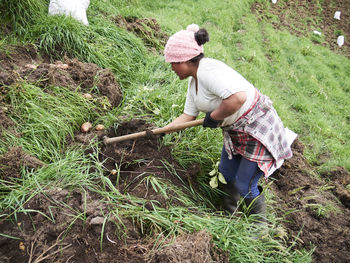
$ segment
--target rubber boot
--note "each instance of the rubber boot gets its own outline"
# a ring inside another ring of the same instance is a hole
[[[240,202],[240,194],[234,184],[234,182],[229,182],[223,186],[224,198],[224,207],[227,212],[231,215],[235,212],[237,211],[239,200]]]
[[[260,195],[254,198],[245,198],[244,201],[248,210],[248,216],[253,215],[255,216],[254,221],[257,225],[261,225],[266,223],[266,207],[264,194],[262,193],[262,189],[263,190],[261,186],[258,186],[259,192],[260,190]]]

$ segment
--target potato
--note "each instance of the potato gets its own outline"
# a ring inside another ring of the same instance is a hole
[[[83,97],[87,99],[91,99],[92,97],[92,95],[88,93],[84,93],[86,94],[83,94]]]
[[[33,69],[36,69],[38,67],[36,65],[32,64],[26,64],[25,67]]]
[[[23,251],[25,251],[25,246],[23,242],[19,242],[19,249]]]
[[[98,131],[102,131],[106,128],[103,126],[105,125],[99,124],[98,125],[97,124],[95,129]]]
[[[92,124],[90,122],[86,122],[82,124],[81,127],[81,132],[85,133],[89,132],[92,128]]]
[[[56,65],[57,68],[62,69],[68,69],[69,65],[68,67],[68,64],[60,64]]]

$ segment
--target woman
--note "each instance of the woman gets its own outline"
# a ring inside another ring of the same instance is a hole
[[[263,173],[267,177],[280,167],[284,159],[290,158],[292,154],[285,129],[269,98],[261,94],[256,88],[237,72],[222,62],[214,59],[204,57],[203,44],[209,41],[209,35],[205,29],[200,29],[197,25],[193,24],[188,26],[186,30],[181,30],[170,37],[165,47],[164,53],[166,62],[171,63],[172,70],[183,80],[189,77],[187,95],[183,114],[178,117],[167,126],[194,120],[200,112],[206,113],[203,125],[204,127],[215,128],[221,127],[224,134],[224,142],[219,169],[225,178],[227,183],[224,187],[224,207],[230,213],[234,213],[237,209],[238,201],[243,198],[246,205],[250,210],[249,214],[255,214],[261,216],[260,221],[263,221],[266,210],[265,202],[261,187],[258,187],[258,182]]]

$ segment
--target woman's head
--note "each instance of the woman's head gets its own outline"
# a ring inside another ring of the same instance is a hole
[[[170,37],[166,44],[164,52],[166,62],[172,63],[173,62],[177,63],[189,61],[193,59],[196,60],[192,62],[199,61],[203,56],[203,44],[209,41],[209,36],[208,32],[204,29],[199,29],[198,25],[192,24],[187,26],[186,30],[182,30],[176,33]]]

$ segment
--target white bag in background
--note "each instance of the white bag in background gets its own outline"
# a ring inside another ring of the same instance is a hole
[[[338,20],[340,20],[341,11],[336,11],[334,15],[334,18]]]
[[[89,24],[87,19],[86,12],[87,9],[90,3],[90,0],[50,0],[49,9],[48,13],[50,14],[48,15],[66,15],[66,16],[70,15],[77,20],[81,22],[85,25]]]
[[[341,47],[344,43],[344,37],[345,36],[342,35],[338,36],[337,41],[338,46]]]

